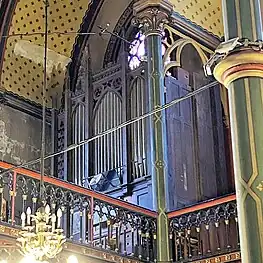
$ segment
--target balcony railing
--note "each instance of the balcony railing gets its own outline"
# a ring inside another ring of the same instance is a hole
[[[156,237],[156,221],[157,213],[128,203],[81,187],[52,177],[44,177],[45,187],[45,199],[55,213],[59,206],[63,211],[62,225],[69,242],[94,248],[143,261],[155,261],[157,256]],[[171,251],[171,262],[190,262],[209,258],[239,251],[238,223],[235,199],[235,194],[227,197],[221,198],[169,213],[169,220],[170,226],[169,231]],[[0,176],[0,223],[20,228],[21,224],[20,216],[30,206],[35,214],[38,203],[40,174],[24,169],[18,169],[13,172]],[[0,161],[0,168],[3,172],[13,166]]]
[[[230,196],[204,203],[188,208],[173,212],[169,214],[170,224],[170,243],[172,254],[171,260],[174,262],[190,262],[195,260],[199,260],[233,252],[239,251],[239,246],[238,225],[236,204],[235,199],[235,195]]]
[[[111,197],[53,178],[49,177],[44,177],[45,189],[45,200],[50,206],[54,213],[58,207],[62,208],[63,214],[62,226],[69,241],[105,250],[146,261],[155,261],[157,248],[155,242],[156,230],[156,213]],[[17,227],[21,227],[21,221],[20,217],[23,211],[25,213],[28,206],[32,207],[32,214],[36,212],[39,193],[39,186],[40,174],[24,169],[18,169],[5,175],[0,175],[0,222]],[[12,167],[11,165],[0,162],[0,169],[3,171]]]

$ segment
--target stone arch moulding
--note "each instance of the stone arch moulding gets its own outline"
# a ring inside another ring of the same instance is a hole
[[[14,14],[17,2],[17,0],[6,0],[8,1],[3,1],[1,5],[0,6],[0,21],[2,21],[2,23],[0,27],[0,36],[7,35],[9,31],[13,15]],[[4,51],[7,40],[7,38],[1,38],[0,41],[0,50]],[[1,80],[2,66],[4,57],[4,53],[3,51],[0,57],[0,78]]]
[[[132,18],[133,12],[133,2],[131,2],[120,17],[114,29],[113,33],[121,36],[124,30],[124,37],[126,38],[129,31],[130,22]],[[116,36],[112,35],[109,41],[105,54],[103,63],[103,67],[107,67],[107,63],[108,64],[113,61],[116,62],[116,59],[118,55],[117,52],[117,48],[120,47],[120,40]]]
[[[168,33],[167,37],[163,42],[166,47],[166,50],[163,59],[164,67],[164,71],[165,75],[168,71],[168,70],[174,67],[180,67],[181,65],[181,54],[183,49],[186,45],[191,44],[195,49],[199,55],[202,62],[204,64],[209,60],[208,55],[213,53],[213,51],[207,48],[196,41],[187,36],[180,34],[179,39],[174,39],[174,35],[176,35],[177,36],[179,32],[167,25],[166,27],[165,25],[165,29]],[[171,52],[175,52],[175,60],[170,60]],[[168,43],[167,38],[171,39],[170,43]]]
[[[181,65],[181,54],[183,50],[183,49],[186,45],[191,44],[195,49],[199,55],[200,58],[203,64],[203,65],[208,61],[209,57],[209,55],[213,53],[213,50],[206,47],[199,43],[195,40],[185,35],[168,25],[167,26],[166,24],[165,29],[168,33],[167,37],[163,42],[166,47],[166,50],[163,58],[164,68],[164,74],[166,74],[171,68],[176,67],[180,67]],[[226,88],[224,86],[220,85],[220,92],[221,100],[227,120],[228,120],[228,101]],[[175,52],[175,60],[170,60],[170,59],[172,52]],[[170,38],[170,43],[168,43],[167,38]],[[174,38],[175,35],[178,38]]]
[[[85,36],[80,36],[76,38],[72,51],[71,55],[72,61],[69,65],[69,67],[70,87],[75,87],[78,77],[78,73],[83,53],[85,53],[84,50],[87,44],[89,37],[89,35],[83,35]],[[105,0],[92,0],[89,10],[86,13],[82,23],[80,27],[79,33],[86,33],[90,32],[93,27],[94,24],[97,16],[104,1]]]

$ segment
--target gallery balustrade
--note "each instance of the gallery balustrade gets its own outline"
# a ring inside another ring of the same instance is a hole
[[[61,225],[69,242],[88,246],[144,261],[154,262],[157,256],[156,237],[156,221],[157,213],[126,202],[52,177],[44,176],[45,192],[45,201],[51,208],[51,213],[55,214],[59,208],[62,210]],[[172,262],[188,262],[239,251],[238,223],[235,194],[196,205],[169,213],[169,233]],[[39,186],[40,174],[24,169],[16,169],[15,171],[0,175],[0,224],[20,228],[22,223],[21,214],[30,208],[33,215],[38,208]],[[13,166],[0,161],[1,172],[8,170]]]
[[[240,250],[239,245],[238,224],[237,211],[235,199],[235,195],[231,195],[223,198],[221,198],[176,211],[169,214],[170,222],[170,234],[169,232],[172,255],[172,262],[188,262],[225,254],[238,251]]]
[[[61,225],[69,242],[77,243],[120,254],[124,256],[129,256],[144,261],[155,261],[157,248],[155,247],[156,225],[156,213],[128,203],[81,187],[52,177],[44,177],[45,193],[45,202],[50,206],[52,214],[55,214],[59,207],[62,211]],[[10,172],[0,176],[0,220],[2,224],[7,224],[16,227],[21,227],[21,213],[28,213],[28,206],[32,215],[35,213],[38,207],[39,187],[40,174],[24,169],[18,169],[13,172]],[[0,168],[4,171],[12,166],[5,163],[0,163]]]

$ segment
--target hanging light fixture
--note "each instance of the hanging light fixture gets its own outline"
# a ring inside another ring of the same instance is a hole
[[[17,240],[19,243],[20,250],[23,255],[28,258],[32,258],[33,257],[35,261],[42,261],[46,259],[54,258],[61,252],[63,248],[63,244],[66,240],[63,234],[63,229],[61,229],[61,222],[62,212],[60,208],[57,211],[57,215],[54,213],[50,213],[50,209],[49,205],[46,205],[45,208],[43,206],[39,208],[35,215],[32,215],[30,207],[29,206],[26,213],[23,212],[21,216],[22,224],[22,231],[20,232],[20,236]]]
[[[42,262],[49,259],[55,258],[63,249],[63,245],[66,240],[61,227],[62,211],[59,207],[56,211],[52,205],[52,212],[49,206],[44,199],[45,185],[44,187],[45,149],[45,134],[46,112],[46,102],[45,97],[47,86],[47,71],[48,25],[48,21],[47,17],[49,4],[47,0],[45,2],[45,25],[44,67],[43,95],[42,116],[42,127],[41,150],[41,176],[40,181],[39,208],[34,216],[30,207],[28,207],[26,211],[21,214],[22,230],[20,233],[20,237],[17,239],[20,251],[26,258],[22,259],[26,262]]]

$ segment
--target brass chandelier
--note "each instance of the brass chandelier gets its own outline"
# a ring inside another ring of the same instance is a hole
[[[36,215],[32,215],[30,207],[28,207],[26,213],[24,211],[21,216],[22,224],[22,231],[20,232],[20,236],[17,240],[19,243],[20,250],[22,254],[26,257],[33,257],[35,261],[42,261],[45,259],[50,259],[54,258],[62,251],[64,242],[66,241],[65,237],[63,234],[63,230],[61,227],[62,210],[59,208],[57,211],[57,215],[54,213],[50,213],[50,208],[47,204],[44,209],[43,205],[36,213]]]
[[[46,202],[44,196],[45,188],[44,184],[45,152],[45,134],[46,112],[46,104],[45,95],[47,87],[47,60],[48,38],[48,9],[49,5],[48,0],[44,0],[45,8],[45,13],[44,56],[44,66],[43,87],[42,124],[41,149],[41,167],[40,190],[38,203],[40,207],[34,216],[30,207],[28,207],[26,211],[21,214],[22,227],[22,231],[19,233],[18,244],[20,251],[25,258],[25,261],[36,262],[42,262],[46,260],[54,258],[62,251],[66,238],[63,234],[63,230],[61,226],[62,215],[62,211],[60,208],[56,209],[52,204],[52,213],[49,205]],[[30,257],[30,261],[26,259]]]

